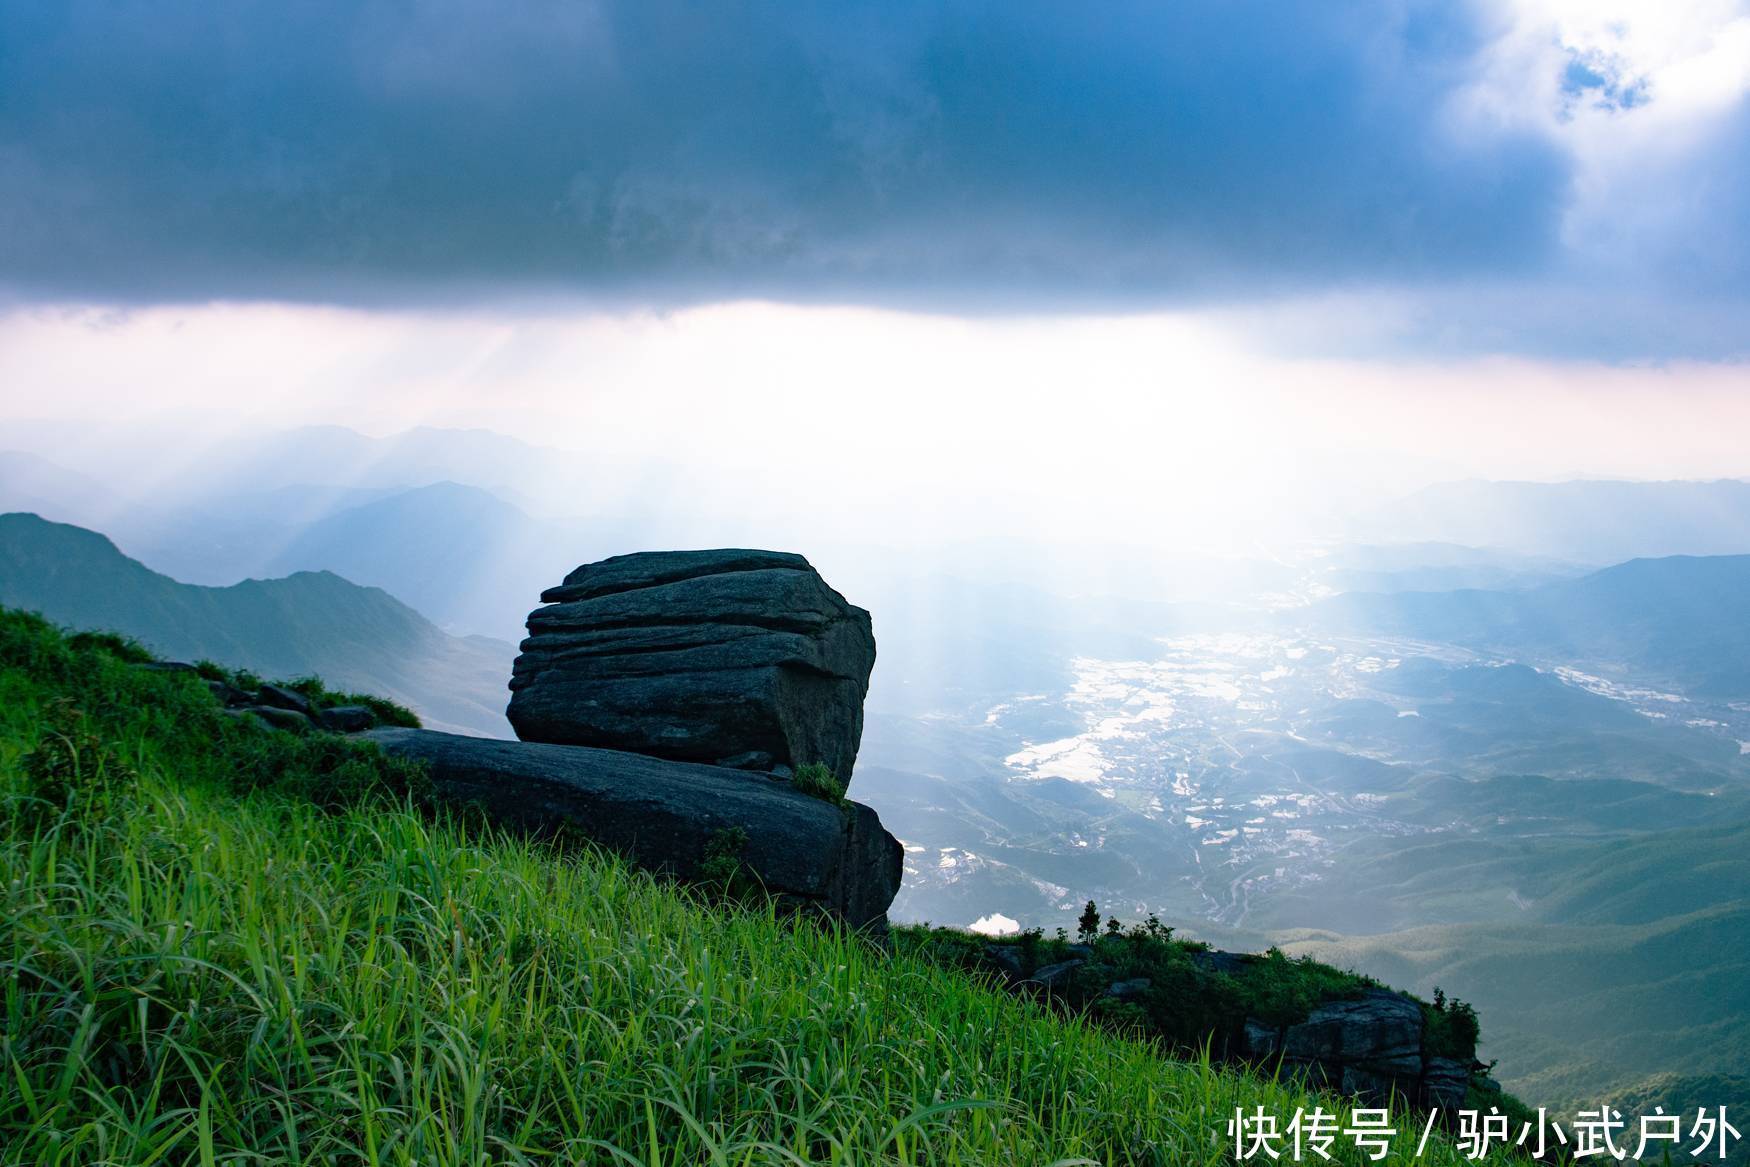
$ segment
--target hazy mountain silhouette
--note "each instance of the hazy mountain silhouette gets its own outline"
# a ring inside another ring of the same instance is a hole
[[[1628,482],[1583,480],[1548,483],[1471,480],[1433,485],[1385,507],[1359,524],[1361,535],[1389,540],[1438,540],[1478,547],[1496,547],[1602,565],[1645,556],[1750,554],[1750,481],[1724,479],[1713,481]]]
[[[602,556],[590,553],[590,539],[570,525],[533,519],[517,507],[480,488],[445,482],[410,490],[326,515],[302,528],[264,567],[272,574],[303,570],[331,570],[356,582],[381,587],[447,628],[519,638],[523,621],[541,593],[578,564]]]
[[[1737,696],[1750,693],[1750,555],[1702,557],[1682,556],[1634,560],[1581,577],[1519,592],[1468,590],[1430,593],[1346,594],[1318,604],[1295,616],[1325,627],[1357,629],[1619,665],[1672,682],[1700,696]]]
[[[433,726],[507,737],[505,681],[515,649],[510,644],[482,637],[452,637],[383,590],[360,586],[329,572],[301,572],[282,579],[250,580],[220,588],[179,583],[125,556],[103,534],[27,514],[0,514],[0,604],[39,612],[52,621],[78,629],[110,629],[135,637],[166,657],[188,660],[209,659],[278,679],[318,674],[341,688],[378,693],[412,706]]]

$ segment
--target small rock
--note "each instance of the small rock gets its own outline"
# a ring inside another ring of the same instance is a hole
[[[258,704],[301,714],[308,718],[313,715],[313,709],[309,700],[300,693],[282,686],[264,683],[256,699]]]
[[[240,724],[261,732],[267,732],[269,728],[265,721],[260,718],[248,715],[248,708],[228,708],[222,711],[229,717]]]
[[[1150,978],[1136,978],[1129,980],[1116,982],[1109,986],[1104,996],[1124,1001],[1133,1001],[1145,997],[1152,985]]]
[[[1003,974],[1006,980],[1013,982],[1024,979],[1023,965],[1019,955],[1012,946],[993,944],[986,947],[986,956]]]
[[[182,673],[198,673],[197,667],[191,663],[176,661],[150,661],[140,663],[136,667],[146,671]]]
[[[1422,1078],[1422,1089],[1430,1105],[1451,1112],[1462,1109],[1471,1083],[1470,1069],[1467,1062],[1449,1058],[1431,1057],[1425,1060]]]
[[[344,705],[327,708],[319,712],[319,721],[323,728],[336,732],[345,733],[360,732],[371,728],[376,720],[374,713],[368,707],[361,705]]]
[[[1254,1018],[1247,1018],[1244,1024],[1243,1035],[1243,1056],[1256,1059],[1263,1059],[1272,1057],[1280,1052],[1282,1041],[1282,1033],[1280,1028],[1266,1025]]]
[[[1071,955],[1085,960],[1094,958],[1094,949],[1091,945],[1075,943],[1067,945],[1065,949]]]
[[[1191,959],[1197,966],[1211,972],[1232,975],[1238,975],[1254,959],[1248,955],[1216,950],[1206,950],[1191,953]]]
[[[291,710],[269,705],[258,705],[243,706],[235,712],[251,715],[277,729],[297,731],[308,729],[311,723],[307,717]]]
[[[222,680],[206,679],[205,685],[218,701],[228,708],[254,703],[253,695]]]
[[[1037,969],[1028,980],[1033,983],[1049,989],[1065,987],[1075,971],[1083,966],[1085,962],[1080,959],[1071,959]]]

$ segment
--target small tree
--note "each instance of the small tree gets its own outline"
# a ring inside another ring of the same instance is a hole
[[[1091,942],[1098,937],[1100,926],[1100,915],[1097,904],[1090,898],[1078,920],[1078,938],[1085,942]]]
[[[1108,936],[1116,937],[1121,935],[1123,928],[1122,923],[1114,916],[1108,918],[1106,922],[1106,932]]]

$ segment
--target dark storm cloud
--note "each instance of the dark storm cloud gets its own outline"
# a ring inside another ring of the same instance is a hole
[[[1189,0],[1177,3],[875,5],[486,3],[69,3],[0,6],[0,270],[17,295],[141,300],[261,297],[367,302],[567,291],[660,303],[746,294],[967,307],[1125,307],[1243,297],[1358,281],[1416,282],[1537,270],[1550,254],[1568,180],[1563,157],[1538,136],[1459,129],[1450,103],[1491,34],[1473,13],[1443,0],[1291,5],[1275,0]]]

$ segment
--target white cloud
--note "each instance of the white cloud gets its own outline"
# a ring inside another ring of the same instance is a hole
[[[1020,926],[1018,921],[1000,913],[992,913],[978,919],[970,927],[970,931],[988,936],[999,936],[1019,933]]]

